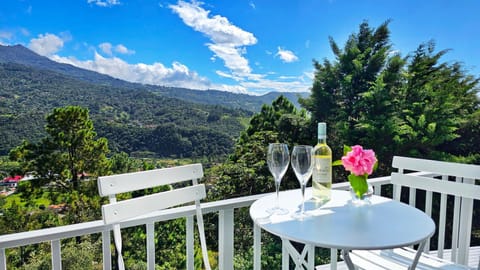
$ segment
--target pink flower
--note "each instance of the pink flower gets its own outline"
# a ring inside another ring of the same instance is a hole
[[[369,149],[364,150],[362,146],[358,145],[352,146],[352,150],[342,157],[342,163],[345,169],[358,176],[365,175],[365,174],[370,175],[373,171],[374,166],[377,161],[374,151]]]

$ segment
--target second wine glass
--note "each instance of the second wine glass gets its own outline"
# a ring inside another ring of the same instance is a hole
[[[292,152],[291,163],[296,176],[301,186],[302,198],[302,202],[300,211],[293,214],[294,218],[302,219],[308,216],[305,212],[305,191],[306,185],[311,177],[313,168],[312,157],[312,153],[313,149],[312,146],[304,145],[295,146]]]

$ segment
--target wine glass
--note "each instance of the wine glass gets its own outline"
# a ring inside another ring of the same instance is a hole
[[[267,210],[267,213],[272,214],[287,214],[289,210],[279,207],[279,191],[280,185],[282,178],[286,172],[289,164],[290,158],[289,152],[287,144],[279,143],[271,143],[268,148],[267,157],[267,161],[268,167],[270,171],[274,178],[275,184],[276,194],[276,198],[275,207]]]
[[[304,212],[305,198],[305,191],[306,185],[310,178],[312,174],[313,166],[312,157],[312,153],[313,149],[312,146],[302,145],[295,146],[292,152],[291,163],[296,176],[301,186],[302,198],[302,203],[301,207],[300,212],[295,212],[293,215],[295,218],[302,219],[309,215]]]

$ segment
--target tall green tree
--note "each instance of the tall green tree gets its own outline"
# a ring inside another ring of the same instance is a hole
[[[46,128],[47,136],[37,143],[33,143],[25,141],[19,146],[13,149],[10,154],[11,159],[22,161],[24,170],[27,171],[34,171],[39,179],[38,183],[42,183],[54,181],[64,187],[68,188],[70,184],[65,180],[70,180],[73,189],[78,191],[80,178],[85,173],[93,176],[97,176],[106,172],[109,164],[106,156],[109,151],[106,138],[96,138],[92,120],[90,119],[88,109],[77,106],[68,106],[54,109],[52,113],[47,116],[47,123]]]
[[[407,80],[400,96],[399,111],[402,111],[398,116],[401,122],[399,129],[400,143],[398,150],[399,154],[422,157],[424,156],[441,159],[453,159],[479,154],[475,150],[478,143],[468,142],[471,135],[467,134],[467,129],[473,127],[479,127],[478,116],[480,112],[480,104],[477,94],[479,90],[478,85],[479,79],[466,74],[459,63],[448,64],[440,61],[441,57],[446,54],[447,50],[435,52],[435,43],[431,41],[420,45],[414,53],[407,70]],[[459,150],[453,146],[463,144]]]
[[[377,125],[363,121],[371,116],[378,117],[377,122],[385,122],[388,118],[383,116],[385,112],[394,110],[391,101],[400,80],[399,72],[405,63],[398,55],[391,55],[390,32],[388,28],[389,20],[375,29],[370,27],[366,21],[360,24],[358,33],[352,34],[348,39],[343,49],[330,37],[330,46],[335,56],[335,61],[324,59],[323,63],[314,60],[315,76],[311,91],[311,97],[301,100],[302,105],[312,114],[313,130],[318,122],[328,122],[328,140],[338,158],[342,151],[344,144],[362,143],[367,147],[372,147],[378,139],[387,142],[392,138],[389,126]],[[359,138],[368,138],[373,136],[377,139],[359,141]],[[376,130],[375,134],[370,134]]]
[[[393,52],[387,21],[376,28],[370,27],[366,21],[360,24],[358,33],[352,34],[342,48],[330,37],[330,45],[336,59],[332,61],[326,59],[321,63],[314,60],[315,76],[310,97],[301,100],[302,106],[312,113],[312,130],[319,121],[328,123],[329,144],[332,146],[336,160],[341,157],[343,145],[361,144],[365,147],[374,149],[379,159],[379,168],[376,174],[383,175],[389,173],[393,155],[403,155],[451,160],[460,158],[471,162],[478,158],[474,151],[477,146],[469,139],[461,136],[472,136],[478,126],[479,103],[478,96],[478,79],[466,74],[459,63],[450,64],[442,63],[440,59],[447,51],[435,52],[434,43],[421,44],[412,56],[402,58],[398,53]],[[462,145],[461,150],[451,144]]]

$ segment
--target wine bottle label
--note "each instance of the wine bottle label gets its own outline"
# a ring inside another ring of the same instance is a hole
[[[331,170],[331,158],[327,157],[322,157],[316,156],[315,155],[314,160],[313,181],[320,183],[324,183],[331,182],[332,177]]]

